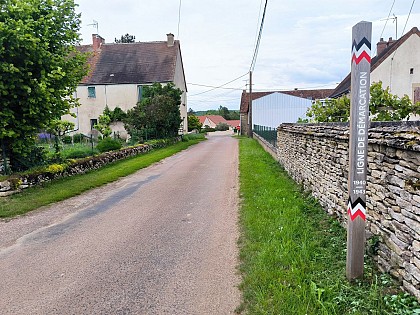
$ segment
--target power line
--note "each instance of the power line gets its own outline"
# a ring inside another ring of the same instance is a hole
[[[207,93],[216,89],[222,88],[222,87],[235,81],[238,80],[243,77],[249,74],[247,73],[246,73],[242,75],[241,76],[230,81],[219,86],[217,86],[206,91],[195,94],[188,96],[190,97],[203,94],[206,93]]]
[[[385,21],[385,24],[381,33],[380,38],[382,38],[384,31],[388,21],[390,18],[391,13],[395,3],[395,0],[394,0],[390,10],[388,16]]]
[[[402,32],[401,36],[403,36],[406,27],[410,16],[415,2],[415,0],[413,0],[408,16],[404,27]]]
[[[192,83],[187,83],[187,84],[195,86],[198,86],[205,87],[218,89],[233,90],[241,90],[243,89],[236,88],[220,87],[208,85]]]
[[[253,71],[254,69],[258,53],[261,37],[264,23],[266,11],[268,0],[266,0],[265,3],[263,14],[260,27],[259,33],[255,49],[250,68],[250,71]]]

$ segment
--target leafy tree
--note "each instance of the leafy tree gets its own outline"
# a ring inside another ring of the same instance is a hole
[[[33,144],[38,130],[44,129],[54,120],[69,112],[70,108],[77,105],[77,100],[72,96],[78,84],[87,72],[86,63],[86,57],[76,51],[75,46],[79,41],[80,15],[75,13],[75,5],[73,0],[3,0],[0,6],[0,91],[1,98],[0,119],[0,143],[4,157],[8,154],[13,168],[14,160],[20,156],[27,154],[27,148]]]
[[[134,43],[135,41],[135,36],[133,35],[131,35],[127,33],[128,34],[122,35],[120,39],[115,38],[115,43]]]
[[[306,113],[306,116],[310,118],[310,121],[315,122],[346,122],[349,120],[350,112],[350,100],[347,96],[343,96],[337,99],[328,99],[323,102],[321,102],[318,100],[310,107]]]
[[[382,88],[382,82],[372,83],[370,90],[370,101],[369,108],[372,121],[400,121],[406,119],[408,119],[411,114],[420,114],[420,103],[413,104],[407,95],[405,95],[401,98],[389,92],[389,86],[385,89]],[[343,96],[337,99],[328,99],[322,103],[319,101],[315,102],[307,111],[306,116],[309,117],[311,122],[345,122],[349,120],[350,112],[350,100],[347,96]],[[298,122],[305,122],[305,119],[300,118]]]
[[[197,116],[193,115],[188,115],[188,131],[197,130],[201,130],[202,126],[202,124]]]
[[[54,135],[55,139],[54,143],[55,153],[55,158],[57,161],[61,159],[60,156],[60,149],[59,142],[62,137],[68,132],[72,130],[74,130],[75,124],[71,122],[58,119],[52,120],[46,131],[51,134]]]
[[[159,83],[154,83],[153,85],[144,87],[142,100],[132,109],[127,112],[127,117],[125,120],[125,128],[132,137],[144,130],[147,130],[158,135],[158,137],[172,137],[177,135],[182,121],[180,114],[179,107],[181,103],[182,90],[178,89],[172,82],[163,86]]]
[[[188,116],[193,115],[197,116],[196,115],[196,112],[191,108],[190,107],[187,113]]]
[[[112,131],[110,127],[111,119],[106,113],[104,113],[98,117],[98,123],[93,127],[101,133],[104,138],[108,137],[111,135]]]
[[[399,121],[403,120],[408,119],[411,114],[420,114],[420,102],[413,104],[410,99],[406,94],[401,98],[389,92],[389,86],[385,89],[382,88],[382,82],[381,82],[371,84],[370,93],[371,93],[370,104],[370,112],[372,116],[372,120],[377,121]]]

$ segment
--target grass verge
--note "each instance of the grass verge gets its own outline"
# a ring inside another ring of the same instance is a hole
[[[237,313],[256,314],[314,314],[318,315],[329,314],[420,314],[420,309],[415,298],[399,291],[396,285],[389,277],[376,271],[371,260],[366,256],[365,275],[364,279],[349,283],[345,276],[346,254],[346,231],[334,220],[327,215],[316,200],[304,194],[273,158],[253,139],[240,138],[240,189],[242,201],[240,217],[241,229],[240,250],[243,302]]]
[[[168,147],[154,150],[144,154],[110,164],[100,169],[84,174],[60,179],[49,182],[43,185],[29,188],[18,194],[2,198],[0,205],[0,218],[5,218],[23,214],[43,206],[75,196],[93,188],[101,186],[133,173],[152,164],[183,150],[203,140],[205,138],[192,138],[188,141],[180,142]]]

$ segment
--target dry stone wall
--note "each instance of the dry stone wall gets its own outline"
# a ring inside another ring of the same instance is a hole
[[[420,121],[415,122],[387,123],[371,123],[369,131],[367,202],[367,237],[377,236],[379,240],[376,258],[380,270],[388,272],[398,279],[406,290],[413,294],[420,300]],[[346,226],[348,190],[347,186],[348,170],[348,150],[349,126],[344,123],[331,123],[329,124],[282,124],[278,129],[278,160],[293,178],[300,183],[316,197],[328,213],[338,218],[342,224]]]

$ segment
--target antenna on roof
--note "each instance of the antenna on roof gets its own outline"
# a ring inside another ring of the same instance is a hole
[[[389,17],[385,19],[379,20],[382,21],[393,20],[393,24],[395,21],[396,33],[395,40],[398,40],[398,35],[397,20],[397,15],[396,17],[394,13],[393,16],[394,17]]]
[[[95,20],[94,19],[92,24],[88,24],[87,26],[94,26],[92,27],[96,28],[96,34],[99,34],[98,29],[98,22]]]

